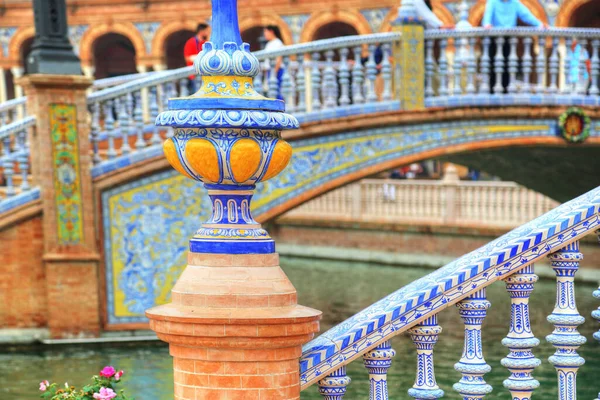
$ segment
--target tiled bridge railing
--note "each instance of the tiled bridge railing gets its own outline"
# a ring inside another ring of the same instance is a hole
[[[540,342],[532,331],[528,301],[538,278],[534,272],[534,263],[548,256],[557,277],[557,293],[555,310],[546,319],[556,327],[545,339],[557,349],[548,361],[558,370],[558,400],[576,399],[576,380],[578,369],[585,363],[576,350],[587,341],[576,329],[586,320],[578,312],[574,295],[574,278],[582,258],[577,241],[600,228],[600,187],[567,203],[491,242],[487,245],[400,289],[326,332],[305,346],[300,363],[302,389],[317,382],[319,392],[328,400],[342,399],[351,380],[346,374],[346,365],[361,357],[370,378],[370,399],[379,400],[389,399],[386,374],[395,353],[390,344],[390,339],[406,332],[416,345],[417,365],[415,384],[407,393],[415,399],[440,399],[445,393],[437,386],[434,370],[434,347],[442,331],[437,322],[437,314],[451,305],[456,305],[464,322],[465,337],[463,354],[454,368],[463,376],[452,388],[464,399],[482,399],[493,389],[483,378],[491,369],[484,358],[482,325],[491,302],[486,299],[486,287],[497,281],[503,280],[512,304],[510,324],[506,338],[502,342],[509,354],[501,362],[508,371],[504,385],[514,400],[528,400],[540,385],[532,373],[541,362],[532,351]],[[592,315],[600,321],[600,309]],[[592,294],[600,299],[600,289]],[[600,331],[593,336],[600,341]],[[399,398],[399,393],[393,393],[393,398]]]
[[[281,220],[328,220],[333,221],[422,224],[469,227],[479,226],[511,229],[537,217],[557,206],[558,203],[540,194],[511,182],[440,180],[398,180],[366,179],[335,190],[308,202],[285,214]]]

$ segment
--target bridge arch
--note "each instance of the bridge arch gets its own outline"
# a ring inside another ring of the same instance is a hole
[[[152,40],[151,51],[151,55],[155,60],[159,60],[169,68],[174,68],[184,66],[186,64],[174,66],[170,58],[170,46],[181,47],[181,59],[183,59],[183,46],[188,37],[193,36],[196,28],[196,24],[190,20],[183,21],[172,21],[161,24]],[[172,43],[174,39],[178,43]],[[178,42],[183,41],[183,44]]]
[[[566,0],[562,5],[557,15],[555,25],[559,27],[600,27],[600,19],[597,15],[597,10],[600,5],[600,0]],[[583,24],[577,20],[581,19],[585,21]],[[587,11],[591,11],[593,12],[587,15]],[[591,18],[587,16],[591,14]],[[592,23],[584,23],[588,21]]]
[[[359,35],[362,35],[372,33],[372,30],[368,22],[364,16],[357,11],[339,10],[335,11],[313,13],[305,24],[301,36],[300,42],[307,42],[312,41],[320,28],[330,23],[335,23],[339,22],[347,24],[354,28]]]
[[[35,28],[32,26],[28,26],[30,27],[21,28],[16,31],[11,40],[9,44],[8,50],[8,54],[4,54],[4,58],[8,58],[11,60],[12,66],[24,66],[23,51],[24,45],[29,41],[33,40],[35,33]]]
[[[476,26],[481,26],[481,22],[485,11],[486,1],[484,0],[480,0],[471,7],[468,20],[471,25]],[[522,2],[534,15],[537,18],[541,21],[547,24],[549,23],[547,14],[544,8],[541,3],[536,0],[521,0]]]
[[[132,44],[135,50],[136,60],[142,59],[147,55],[144,41],[140,33],[132,23],[118,22],[120,23],[108,24],[102,24],[92,27],[86,31],[82,37],[80,45],[80,57],[83,67],[94,67],[94,52],[96,41],[103,36],[109,34],[118,34],[127,38]]]

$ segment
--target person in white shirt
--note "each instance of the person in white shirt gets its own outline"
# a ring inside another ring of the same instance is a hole
[[[276,50],[285,46],[282,37],[280,29],[275,25],[269,25],[264,28],[263,34],[267,42],[264,50]],[[267,77],[270,77],[272,73],[276,74],[278,83],[277,98],[283,100],[281,93],[281,86],[284,70],[282,67],[282,57],[277,57],[273,68],[271,70],[271,65],[269,59],[265,60],[264,69],[268,71]]]

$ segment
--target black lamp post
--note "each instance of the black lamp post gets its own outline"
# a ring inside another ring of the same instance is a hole
[[[65,0],[33,0],[34,19],[36,32],[31,52],[26,60],[27,73],[71,75],[81,75],[81,69],[80,60],[75,54],[68,38],[68,29]]]

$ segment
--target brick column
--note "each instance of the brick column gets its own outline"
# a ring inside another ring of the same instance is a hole
[[[48,308],[48,323],[52,337],[97,336],[100,328],[98,267],[99,255],[97,249],[92,192],[88,113],[86,99],[86,91],[92,83],[91,79],[82,76],[44,75],[23,76],[19,82],[26,92],[28,113],[37,117],[37,123],[30,138],[34,181],[41,189],[43,212],[44,259]]]

